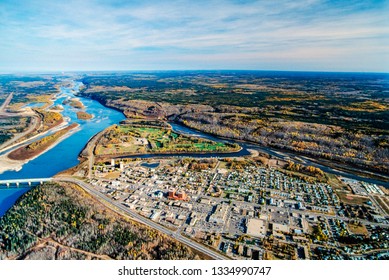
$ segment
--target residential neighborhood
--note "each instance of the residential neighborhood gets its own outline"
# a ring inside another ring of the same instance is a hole
[[[133,211],[179,234],[206,245],[234,259],[374,259],[388,253],[389,239],[389,219],[381,202],[387,201],[383,189],[376,185],[338,176],[333,187],[329,182],[309,182],[297,176],[293,176],[283,169],[252,164],[245,165],[241,170],[229,169],[222,160],[217,160],[215,167],[198,170],[193,170],[188,162],[178,159],[154,159],[150,162],[135,159],[130,161],[113,160],[109,163],[96,165],[94,169],[94,177],[90,182],[97,190],[114,200],[118,201]],[[363,204],[344,203],[344,197],[358,198]]]

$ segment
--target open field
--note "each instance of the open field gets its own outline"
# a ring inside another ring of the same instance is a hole
[[[362,225],[357,225],[350,223],[349,222],[348,227],[349,231],[354,234],[363,235],[367,235],[368,233],[368,232],[365,226],[361,224]]]
[[[368,201],[369,199],[366,197],[359,196],[348,193],[342,192],[337,192],[338,197],[339,195],[340,200],[346,204],[357,205],[362,205]]]

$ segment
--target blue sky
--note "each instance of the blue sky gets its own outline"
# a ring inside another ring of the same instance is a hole
[[[82,0],[0,0],[0,71],[60,71],[83,70],[153,70],[176,69],[241,69],[388,72],[389,72],[389,1],[350,0],[346,1],[304,0],[225,1],[219,0],[197,1],[172,0],[168,1]]]

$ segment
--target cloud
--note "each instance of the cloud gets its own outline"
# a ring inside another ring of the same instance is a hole
[[[55,63],[59,66],[64,65],[70,69],[84,69],[94,67],[102,70],[111,67],[134,69],[141,67],[149,69],[170,67],[175,68],[211,67],[220,68],[251,69],[264,67],[263,61],[271,67],[271,60],[281,70],[287,70],[297,59],[301,68],[312,68],[312,63],[317,62],[315,68],[328,68],[332,63],[334,71],[340,66],[348,65],[350,71],[361,70],[389,71],[389,65],[389,51],[385,47],[389,44],[388,1],[324,1],[316,0],[294,1],[289,0],[271,1],[223,1],[219,0],[201,1],[97,1],[93,0],[79,1],[72,0],[66,1],[13,1],[5,0],[0,2],[0,37],[4,43],[0,44],[0,70],[12,69],[16,67],[45,67],[55,70]],[[365,57],[363,65],[355,62],[362,53]],[[305,66],[301,61],[310,61]],[[285,62],[283,67],[280,58]]]

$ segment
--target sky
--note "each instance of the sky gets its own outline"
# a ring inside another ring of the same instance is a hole
[[[157,70],[228,69],[308,71],[389,72],[389,0],[349,0],[345,1],[315,0],[271,0],[253,1],[191,0],[148,1],[114,0],[0,0],[0,72],[29,71],[83,71],[106,70]]]

